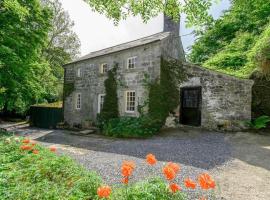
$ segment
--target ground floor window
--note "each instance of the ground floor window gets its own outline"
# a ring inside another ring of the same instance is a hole
[[[76,93],[76,99],[75,104],[75,108],[79,110],[80,108],[81,110],[81,93]]]
[[[104,102],[105,94],[99,94],[98,97],[98,113],[100,113],[103,107]]]
[[[126,91],[126,112],[134,112],[135,110],[135,99],[136,95],[135,91]]]

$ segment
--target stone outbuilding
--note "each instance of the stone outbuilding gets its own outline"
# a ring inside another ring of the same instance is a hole
[[[253,81],[248,80],[244,80],[208,70],[185,62],[185,58],[181,40],[179,33],[179,24],[172,21],[164,15],[164,31],[147,37],[108,48],[88,54],[71,63],[64,65],[65,74],[64,85],[72,85],[73,90],[64,98],[64,118],[67,123],[71,125],[84,124],[85,121],[96,121],[96,116],[102,109],[105,93],[104,82],[107,77],[107,73],[117,62],[118,66],[117,74],[124,87],[119,87],[117,92],[119,107],[119,112],[121,116],[130,116],[135,117],[140,116],[136,106],[144,104],[148,97],[148,92],[144,85],[144,78],[146,73],[151,80],[158,79],[160,75],[161,57],[168,59],[178,59],[183,63],[188,79],[180,85],[179,106],[176,112],[177,120],[180,124],[199,126],[210,129],[235,129],[241,127],[239,122],[251,119],[251,93]]]

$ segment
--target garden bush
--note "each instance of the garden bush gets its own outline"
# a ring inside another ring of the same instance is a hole
[[[161,128],[162,124],[159,120],[151,118],[150,116],[142,116],[138,117],[123,117],[112,119],[111,119],[106,123],[104,124],[103,129],[103,133],[106,135],[116,137],[146,137],[151,136],[158,132]]]
[[[48,149],[36,144],[34,148],[39,154],[35,154],[31,151],[20,150],[22,143],[12,139],[4,139],[7,137],[2,137],[0,143],[0,200],[25,200],[32,199],[30,200],[40,199],[44,200],[48,199],[52,200],[57,199],[92,199],[96,197],[96,191],[101,182],[101,178],[96,173],[87,171],[66,156],[58,156],[56,155]]]

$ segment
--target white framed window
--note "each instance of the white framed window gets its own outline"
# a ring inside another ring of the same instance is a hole
[[[108,70],[108,64],[106,63],[104,63],[100,65],[100,72],[101,74],[105,74]]]
[[[81,101],[82,97],[81,99],[81,93],[76,93],[75,100],[75,107],[77,110],[81,109]]]
[[[135,104],[136,92],[133,90],[129,90],[131,91],[126,91],[126,95],[125,96],[126,100],[126,104],[125,108],[126,107],[125,111],[128,112],[132,113],[135,112]]]
[[[127,59],[127,69],[134,69],[136,67],[137,57],[138,56],[133,56],[135,57],[131,57]]]
[[[83,69],[79,68],[77,70],[76,76],[77,74],[77,77],[82,77],[82,70]]]
[[[99,94],[98,97],[98,113],[100,113],[103,107],[104,102],[105,94]]]

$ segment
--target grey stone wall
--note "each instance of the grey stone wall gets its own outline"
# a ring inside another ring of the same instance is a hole
[[[208,129],[214,129],[237,130],[243,128],[243,121],[251,119],[251,112],[252,90],[253,81],[249,80],[240,79],[227,75],[205,69],[191,64],[185,63],[184,67],[188,76],[188,80],[179,87],[193,87],[200,86],[202,89],[201,121],[201,126]]]
[[[64,104],[64,117],[65,121],[72,125],[75,124],[82,124],[86,120],[91,120],[95,122],[98,111],[98,94],[105,94],[104,82],[108,76],[99,73],[99,68],[100,64],[105,63],[109,64],[109,69],[113,67],[115,63],[118,63],[118,72],[119,76],[117,77],[120,83],[118,90],[119,111],[121,116],[138,116],[139,114],[137,111],[133,113],[125,113],[125,91],[130,90],[136,90],[136,107],[144,102],[148,97],[148,92],[143,85],[144,74],[148,74],[151,80],[153,80],[160,76],[160,60],[161,52],[160,41],[148,44],[140,46],[106,55],[82,61],[65,66],[65,83],[72,82],[74,83],[75,89],[72,94],[65,99]],[[127,69],[127,58],[137,56],[137,63],[135,69]],[[75,97],[76,93],[81,93],[82,97],[82,105],[80,110],[75,109]],[[76,72],[79,67],[82,71],[82,77],[76,77]]]

